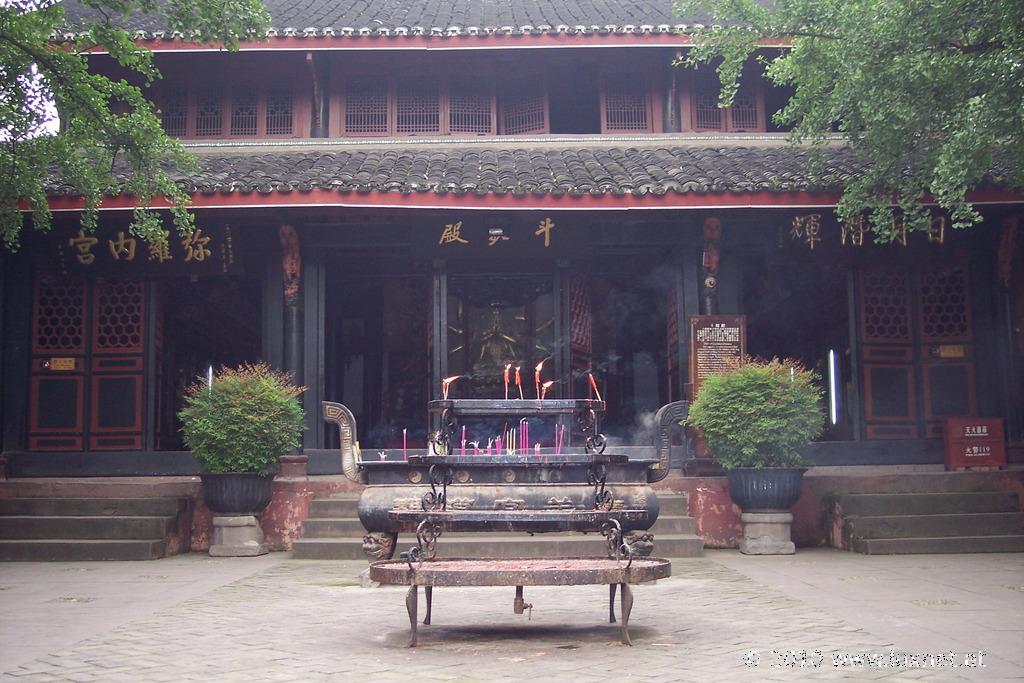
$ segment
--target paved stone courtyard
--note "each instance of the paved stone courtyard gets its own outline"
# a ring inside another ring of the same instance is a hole
[[[709,552],[706,558],[674,561],[672,578],[637,587],[630,629],[635,647],[619,645],[616,625],[607,624],[607,587],[526,587],[532,616],[512,614],[512,588],[435,589],[433,625],[420,628],[420,648],[407,649],[408,624],[402,587],[360,588],[358,576],[365,563],[296,561],[283,554],[261,558],[217,559],[191,555],[145,563],[0,564],[0,679],[7,681],[365,681],[470,681],[567,680],[696,681],[850,679],[993,681],[1024,677],[1024,558],[1015,555],[967,556],[868,557],[826,550],[801,552],[789,558],[750,558],[731,551]],[[919,577],[987,575],[987,579],[965,589],[958,577],[945,582],[914,579]],[[938,659],[889,657],[891,652],[938,654]],[[930,631],[945,618],[958,633]],[[962,667],[980,652],[982,668]]]

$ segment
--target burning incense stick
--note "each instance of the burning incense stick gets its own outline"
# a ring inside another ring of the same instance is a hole
[[[555,383],[554,380],[550,380],[546,382],[541,386],[541,393],[540,397],[542,400],[546,398],[546,395],[551,386]]]
[[[541,400],[541,375],[542,369],[546,359],[542,359],[535,367],[535,383],[536,397]]]
[[[503,378],[504,382],[504,396],[505,400],[508,400],[509,392],[510,370],[512,366],[510,362],[504,366]]]
[[[520,399],[524,398],[522,389],[521,380],[521,375],[520,371],[522,366],[516,366],[515,369],[514,380],[515,378],[515,384],[518,390]]]
[[[462,376],[453,376],[443,379],[441,384],[443,400],[447,400],[449,395],[449,390],[452,383]]]
[[[588,377],[590,385],[598,401],[603,401],[592,372],[588,372]]]

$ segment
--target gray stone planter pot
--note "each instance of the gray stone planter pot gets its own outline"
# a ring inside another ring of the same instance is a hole
[[[743,512],[786,511],[799,499],[801,492],[802,478],[806,468],[736,468],[727,471],[730,496]]]
[[[205,504],[214,513],[224,515],[251,515],[261,511],[270,503],[274,474],[264,475],[249,473],[205,473],[200,475],[203,485],[202,490]]]

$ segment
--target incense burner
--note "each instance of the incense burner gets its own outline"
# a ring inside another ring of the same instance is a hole
[[[605,440],[598,427],[605,403],[589,399],[519,400],[450,399],[429,402],[429,410],[438,417],[439,428],[430,436],[430,449],[407,453],[404,460],[359,460],[355,446],[357,431],[354,417],[344,405],[325,401],[323,405],[325,419],[339,425],[343,472],[353,481],[365,485],[358,502],[358,516],[368,535],[363,550],[379,560],[393,555],[397,533],[412,533],[434,539],[444,531],[548,532],[563,531],[600,532],[609,538],[609,547],[637,541],[633,549],[650,552],[651,535],[642,533],[654,524],[659,513],[658,498],[649,484],[668,474],[668,448],[659,448],[658,459],[630,459],[626,455],[605,453]],[[514,424],[523,418],[545,417],[560,426],[571,422],[578,437],[582,435],[583,447],[535,450],[510,448],[503,444],[501,453],[463,454],[463,448],[452,444],[465,420],[480,418],[507,419]]]

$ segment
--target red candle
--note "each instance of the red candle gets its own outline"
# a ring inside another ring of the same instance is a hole
[[[550,380],[546,382],[541,386],[541,394],[540,398],[543,399],[545,398],[547,393],[550,388],[554,383],[554,380]]]
[[[588,377],[590,385],[598,401],[602,401],[603,400],[598,389],[596,382],[592,373],[588,373]]]
[[[521,383],[521,375],[520,371],[522,366],[516,366],[515,369],[514,380],[515,378],[515,384],[518,390],[520,399],[523,399],[523,395]]]
[[[535,367],[535,382],[536,396],[539,400],[541,397],[541,376],[542,368],[546,359],[540,361]]]
[[[505,400],[508,400],[508,395],[510,376],[511,363],[505,365],[503,374],[504,386],[504,396]]]

